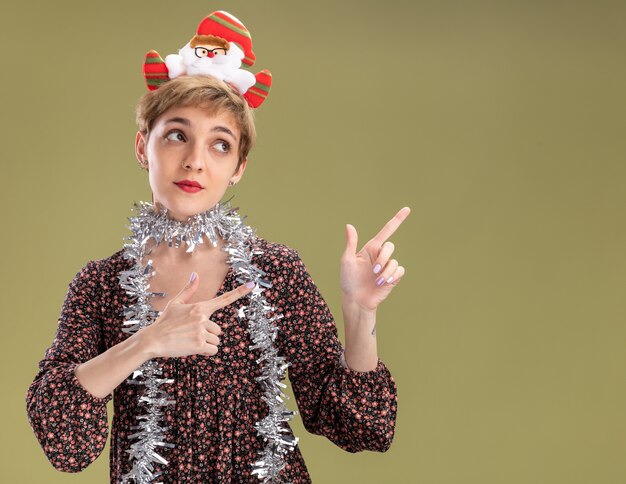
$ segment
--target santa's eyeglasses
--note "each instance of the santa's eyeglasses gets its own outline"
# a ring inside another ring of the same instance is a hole
[[[193,50],[195,51],[195,55],[200,58],[205,57],[213,58],[216,54],[221,54],[226,55],[228,51],[224,48],[220,48],[208,49],[204,47],[197,47]]]

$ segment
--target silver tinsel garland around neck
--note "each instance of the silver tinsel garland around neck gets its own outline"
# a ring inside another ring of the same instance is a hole
[[[288,397],[283,393],[285,372],[290,364],[278,352],[274,345],[278,330],[274,322],[283,315],[266,316],[275,309],[268,304],[262,292],[272,284],[262,278],[266,274],[252,263],[253,256],[262,252],[252,247],[256,237],[253,229],[243,223],[242,219],[226,200],[205,212],[194,215],[184,222],[171,219],[166,210],[158,211],[151,203],[141,202],[133,206],[137,216],[129,218],[132,235],[125,238],[131,242],[124,245],[124,258],[134,261],[135,265],[128,271],[122,271],[119,277],[121,286],[135,302],[124,308],[125,321],[123,331],[132,334],[153,323],[162,314],[151,307],[150,300],[155,297],[164,297],[165,293],[149,292],[149,279],[154,273],[152,260],[142,262],[155,246],[165,242],[171,247],[187,246],[187,252],[192,252],[204,242],[204,236],[216,247],[219,235],[224,241],[223,250],[229,254],[228,261],[241,284],[251,281],[256,283],[255,289],[247,295],[249,303],[238,310],[238,319],[247,321],[252,344],[249,349],[257,351],[261,374],[257,379],[265,401],[269,408],[268,416],[255,423],[255,427],[265,446],[252,466],[251,473],[264,483],[282,483],[280,473],[285,466],[284,457],[295,448],[298,441],[287,425],[296,412],[288,410],[284,402]],[[130,429],[137,431],[129,437],[135,440],[127,451],[133,461],[133,467],[122,479],[123,483],[156,484],[163,472],[159,470],[159,465],[168,465],[168,460],[161,455],[163,448],[174,448],[175,444],[163,442],[168,428],[161,425],[166,407],[175,404],[175,400],[161,385],[173,384],[174,380],[161,378],[163,372],[156,359],[151,359],[140,366],[127,381],[132,384],[145,386],[145,391],[139,397],[138,405],[146,412],[137,416],[138,424]],[[148,248],[151,238],[155,244]]]

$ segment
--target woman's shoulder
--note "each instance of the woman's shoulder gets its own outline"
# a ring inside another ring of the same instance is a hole
[[[90,261],[97,266],[103,271],[110,272],[118,272],[121,270],[125,270],[132,265],[129,259],[124,259],[124,249],[120,249],[109,256],[94,260]]]
[[[300,256],[297,250],[281,243],[268,241],[267,239],[257,236],[253,245],[254,250],[258,251],[256,255],[260,264],[267,264],[271,265],[286,264],[290,265],[296,262],[300,261]]]
[[[109,278],[116,277],[122,270],[127,270],[131,267],[132,263],[123,257],[124,253],[122,248],[109,256],[101,258],[97,258],[88,260],[76,275],[74,279],[79,279],[86,276],[92,279],[95,277],[101,280]]]
[[[254,251],[252,261],[254,265],[264,273],[262,277],[270,283],[273,290],[268,296],[273,302],[275,297],[283,297],[292,290],[291,285],[302,277],[307,272],[297,250],[282,243],[272,242],[258,236],[252,247]]]

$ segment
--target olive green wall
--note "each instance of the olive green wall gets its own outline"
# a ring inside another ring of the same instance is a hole
[[[144,53],[153,48],[165,55],[183,46],[203,16],[221,7],[237,15],[252,31],[259,68],[271,68],[275,82],[269,98],[257,115],[259,140],[242,183],[236,186],[234,202],[262,236],[298,249],[341,326],[338,269],[346,222],[357,226],[362,244],[399,208],[408,204],[413,212],[394,237],[397,258],[407,269],[406,277],[379,309],[379,353],[400,386],[396,439],[387,454],[350,454],[294,425],[315,483],[588,484],[626,482],[625,296],[625,166],[626,6],[625,2],[315,1],[174,2],[134,0],[97,2],[41,1],[3,2],[0,13],[2,213],[3,376],[0,480],[7,482],[108,482],[108,450],[81,475],[62,474],[51,468],[28,425],[23,397],[51,340],[68,282],[89,259],[103,258],[120,249],[132,201],[151,199],[146,178],[135,163],[133,105],[145,89],[140,71]]]

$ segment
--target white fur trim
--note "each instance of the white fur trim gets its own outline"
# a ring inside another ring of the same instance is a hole
[[[170,54],[164,59],[168,72],[169,78],[173,79],[182,75],[186,74],[186,69],[182,55],[174,54]]]

